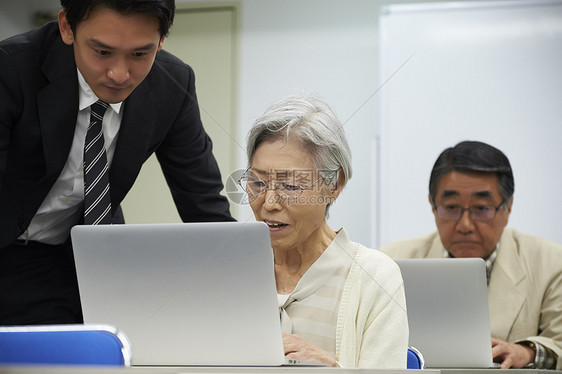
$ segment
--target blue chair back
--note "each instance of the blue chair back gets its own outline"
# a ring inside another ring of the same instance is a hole
[[[423,356],[419,350],[418,350],[414,347],[408,347],[407,358],[407,368],[410,369],[424,369],[425,367],[425,362]]]
[[[0,363],[6,364],[85,365],[131,366],[131,352],[128,340],[124,334],[112,326],[102,325],[45,325],[43,326],[26,326],[0,327]]]

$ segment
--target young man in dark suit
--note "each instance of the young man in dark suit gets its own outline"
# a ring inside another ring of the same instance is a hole
[[[161,48],[173,20],[175,5],[174,0],[61,0],[62,8],[57,21],[0,42],[0,324],[79,323],[82,318],[69,234],[72,226],[83,223],[109,223],[148,157],[155,151],[183,222],[232,220],[227,199],[219,194],[223,186],[217,164],[212,154],[212,144],[201,123],[194,85],[194,73],[190,67]],[[93,185],[104,186],[93,204],[84,200],[92,187],[86,183],[84,163],[91,162],[102,165]],[[100,201],[107,203],[93,220],[84,213]],[[98,157],[85,156],[84,144],[99,144]],[[90,141],[85,138],[97,122],[100,131]],[[98,113],[100,105],[106,111]]]

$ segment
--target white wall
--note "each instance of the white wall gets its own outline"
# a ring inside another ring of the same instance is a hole
[[[316,92],[330,103],[344,125],[352,151],[354,175],[332,208],[330,223],[335,230],[344,225],[354,240],[368,244],[371,227],[369,210],[370,206],[371,166],[370,145],[376,134],[376,105],[374,99],[363,105],[377,89],[378,74],[377,65],[377,31],[378,5],[371,1],[355,1],[352,8],[347,1],[305,0],[274,1],[248,0],[243,2],[241,21],[240,121],[241,133],[245,136],[253,122],[270,103],[286,95],[306,90]],[[245,153],[241,150],[240,160],[245,160]],[[247,217],[254,219],[248,207]],[[245,144],[244,136],[239,144]]]
[[[380,199],[380,244],[426,233],[435,229],[434,219],[427,199],[429,174],[436,158],[442,150],[462,140],[480,140],[496,146],[508,156],[514,172],[515,184],[514,202],[508,225],[524,232],[562,242],[560,223],[562,219],[562,180],[560,170],[562,127],[562,1],[535,0],[474,4],[470,6],[392,6],[382,23],[383,41],[381,46],[383,75],[389,74],[409,56],[414,56],[382,93],[381,161],[382,165]]]
[[[346,227],[352,239],[367,245],[373,245],[372,235],[375,225],[371,213],[375,203],[371,189],[375,184],[375,158],[372,151],[379,128],[379,117],[377,111],[379,96],[379,13],[383,5],[413,1],[337,0],[241,0],[240,32],[239,97],[239,164],[242,169],[246,163],[243,147],[247,132],[253,122],[271,102],[283,96],[305,90],[312,91],[327,99],[345,125],[345,129],[352,148],[354,174],[349,184],[333,207],[329,222],[333,228]],[[21,13],[14,9],[15,4],[29,4],[29,11],[40,9],[56,9],[60,7],[59,2],[55,0],[29,1],[3,0],[0,4],[0,21]],[[254,220],[250,210],[246,207],[243,217]],[[25,31],[26,27],[15,30],[16,25],[8,27],[13,33]],[[0,37],[9,36],[1,33]]]
[[[342,121],[352,150],[354,175],[348,185],[332,208],[329,222],[332,228],[346,227],[352,239],[370,246],[374,246],[373,234],[376,224],[371,213],[376,207],[372,189],[375,184],[377,161],[373,152],[379,128],[378,108],[380,95],[379,60],[379,16],[382,6],[399,1],[346,0],[243,0],[241,19],[240,121],[241,134],[246,134],[252,123],[271,102],[283,96],[303,90],[312,90],[327,99]],[[249,208],[246,208],[248,219],[253,219]],[[241,149],[240,159],[245,161],[245,155]],[[245,144],[245,138],[241,138],[238,143]]]

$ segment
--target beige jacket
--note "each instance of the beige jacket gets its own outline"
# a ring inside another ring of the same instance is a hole
[[[557,370],[562,370],[562,245],[548,240],[520,233],[512,229],[505,229],[499,243],[497,256],[490,277],[488,292],[492,336],[510,342],[525,339],[535,340],[558,354]],[[419,238],[404,240],[383,246],[380,250],[394,258],[443,258],[444,250],[437,231]]]

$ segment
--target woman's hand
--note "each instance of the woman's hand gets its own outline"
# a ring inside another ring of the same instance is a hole
[[[283,341],[285,356],[287,359],[303,361],[317,362],[326,364],[335,367],[339,367],[337,361],[327,352],[306,341],[297,335],[283,333]]]

